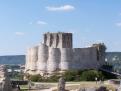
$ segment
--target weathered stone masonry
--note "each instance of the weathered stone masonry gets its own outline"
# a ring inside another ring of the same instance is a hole
[[[8,76],[8,73],[6,67],[4,65],[0,65],[0,91],[12,91],[12,88],[10,80]]]
[[[50,74],[54,72],[69,70],[73,70],[88,69],[97,69],[105,63],[105,48],[104,44],[94,44],[90,47],[86,48],[73,48],[72,37],[72,33],[65,33],[59,32],[61,33],[45,33],[44,36],[44,43],[40,43],[39,45],[28,49],[26,57],[26,67],[25,72],[31,74],[41,74],[50,73]]]

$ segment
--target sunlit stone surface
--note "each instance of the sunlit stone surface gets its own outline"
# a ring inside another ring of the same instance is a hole
[[[9,77],[8,76],[7,71],[4,65],[0,65],[0,91],[12,91],[12,89]]]
[[[104,44],[94,44],[90,47],[84,48],[73,48],[72,33],[66,33],[61,32],[57,33],[45,33],[44,36],[44,43],[40,43],[40,44],[34,47],[28,49],[26,56],[26,64],[25,73],[34,74],[41,74],[41,75],[54,73],[55,72],[59,72],[63,71],[70,70],[90,69],[97,69],[103,65],[104,64],[105,64],[105,48]]]

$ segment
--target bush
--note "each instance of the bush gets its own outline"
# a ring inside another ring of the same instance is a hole
[[[80,71],[72,70],[71,71],[67,71],[63,74],[63,78],[64,77],[66,81],[74,81],[78,80],[78,79],[80,75]]]
[[[48,82],[58,82],[58,79],[61,77],[57,75],[53,75],[49,77],[45,80]]]
[[[34,82],[38,82],[42,81],[42,79],[41,75],[37,74],[39,75],[32,75],[29,77],[29,81],[30,80]]]
[[[28,80],[30,80],[34,82],[57,82],[60,77],[59,75],[55,74],[51,76],[47,77],[42,77],[42,76],[38,74],[39,75],[30,75],[28,76]]]
[[[95,77],[98,77],[96,78],[100,79],[104,78],[103,74],[101,72],[94,70],[89,70],[82,72],[82,73],[80,77],[80,80],[87,81],[95,81]]]
[[[27,74],[27,76],[29,79],[30,80],[34,82],[58,82],[58,80],[62,75],[66,81],[95,81],[95,77],[97,77],[99,79],[105,78],[104,77],[101,71],[93,70],[77,70],[79,71],[75,70],[70,70],[72,71],[67,71],[61,75],[58,73],[56,73],[49,77],[43,77],[40,75],[30,75],[28,76]]]
[[[74,75],[76,75],[76,73],[72,71],[67,71],[63,74],[63,78],[64,77],[66,81],[73,81],[74,79]]]
[[[102,73],[102,72],[95,70],[82,70],[76,71],[72,70],[74,71],[68,71],[63,74],[63,78],[64,77],[66,81],[95,81],[95,77],[97,77],[99,79],[105,78],[104,77]]]

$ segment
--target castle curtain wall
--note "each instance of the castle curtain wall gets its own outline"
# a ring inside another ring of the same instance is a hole
[[[72,68],[72,61],[74,61],[73,58],[73,53],[72,48],[61,48],[61,57],[60,68],[63,72],[63,70],[68,70]]]
[[[31,74],[39,74],[50,73],[62,71],[71,70],[75,70],[92,69],[97,69],[103,65],[104,63],[105,65],[105,48],[103,44],[95,44],[90,47],[84,48],[72,48],[72,33],[47,33],[45,34],[44,35],[44,43],[39,44],[39,45],[28,49],[26,57],[26,65],[25,72]]]

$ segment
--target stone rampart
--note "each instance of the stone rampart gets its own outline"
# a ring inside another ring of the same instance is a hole
[[[74,57],[73,60],[74,58],[73,65],[74,63],[73,68],[76,69],[92,69],[96,68],[96,66],[98,62],[97,63],[97,59],[96,56],[97,58],[96,49],[97,48],[91,47],[87,48],[77,48],[73,49],[73,53]]]
[[[104,44],[95,44],[91,46],[93,47],[83,48],[72,48],[72,33],[65,33],[59,32],[61,33],[48,33],[44,34],[44,43],[39,44],[39,45],[28,49],[26,57],[26,65],[25,72],[28,73],[32,74],[51,73],[59,71],[72,70],[92,69],[96,69],[105,64],[105,48]]]
[[[28,48],[27,50],[26,57],[25,69],[26,67],[25,72],[26,72],[31,69],[30,67],[31,65],[30,59],[31,61],[31,54],[30,56],[31,52],[30,48]]]
[[[38,62],[37,63],[38,67],[38,71],[41,72],[46,72],[47,70],[47,66],[48,54],[49,56],[48,51],[48,47],[45,45],[41,43],[38,48]]]
[[[60,55],[60,49],[58,48],[50,48],[49,51],[49,57],[47,65],[48,67],[47,66],[48,70],[49,74],[50,73],[54,71],[58,71],[59,69],[60,57],[61,53]]]
[[[33,47],[31,49],[31,53],[30,51],[31,55],[30,53],[31,62],[30,60],[31,66],[30,67],[32,71],[35,71],[37,68],[38,55],[38,46]]]
[[[71,69],[73,64],[72,65],[72,61],[74,61],[73,57],[73,53],[72,48],[61,48],[61,58],[60,67],[63,72],[63,70],[67,70]]]

